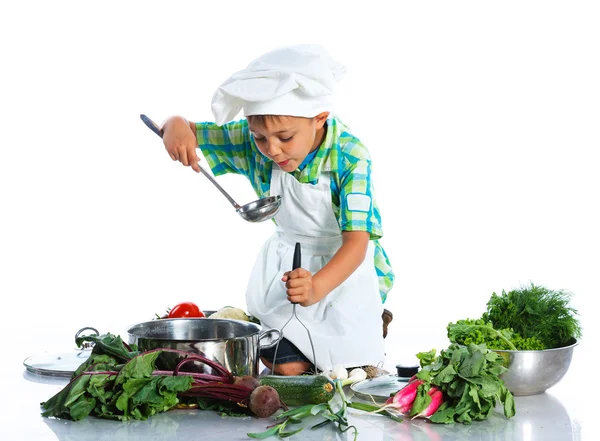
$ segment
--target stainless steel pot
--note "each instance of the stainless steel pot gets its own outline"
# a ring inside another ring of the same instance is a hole
[[[281,332],[276,329],[262,330],[261,326],[254,323],[236,320],[201,318],[178,319],[154,320],[134,325],[128,329],[129,343],[136,344],[141,351],[163,348],[175,349],[201,355],[207,358],[218,362],[235,375],[240,376],[249,375],[257,377],[258,373],[259,353],[260,349],[274,346],[281,338]],[[167,369],[171,370],[186,356],[173,353],[164,352],[158,357],[156,365],[158,369]],[[184,370],[189,371],[216,374],[213,369],[199,362],[185,364]],[[268,340],[263,345],[262,340]]]

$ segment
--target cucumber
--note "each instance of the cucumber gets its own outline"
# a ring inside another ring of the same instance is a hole
[[[309,404],[317,404],[326,403],[334,397],[335,393],[335,386],[332,380],[323,375],[310,375],[290,376],[266,375],[258,379],[260,384],[273,387],[278,393],[280,398],[286,405],[297,406]]]

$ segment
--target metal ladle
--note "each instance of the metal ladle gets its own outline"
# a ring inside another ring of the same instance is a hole
[[[260,222],[268,220],[277,214],[281,204],[281,196],[278,195],[265,197],[241,206],[227,193],[205,169],[199,165],[200,171],[214,184],[233,206],[238,214],[245,220],[249,222]],[[162,138],[163,133],[156,123],[142,113],[140,116],[145,125]]]

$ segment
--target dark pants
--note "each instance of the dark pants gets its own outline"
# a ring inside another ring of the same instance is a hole
[[[285,338],[282,338],[277,349],[277,355],[275,352],[276,346],[260,350],[260,356],[264,358],[271,363],[276,355],[276,364],[281,364],[299,361],[307,362],[310,363],[310,361],[295,345]],[[387,337],[388,325],[393,319],[393,314],[385,308],[382,315],[383,327],[383,337]]]

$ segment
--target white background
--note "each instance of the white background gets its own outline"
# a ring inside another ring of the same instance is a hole
[[[398,278],[385,306],[395,314],[386,345],[397,361],[409,360],[417,352],[446,346],[445,326],[448,322],[481,315],[492,292],[512,289],[530,282],[573,292],[572,305],[580,311],[585,343],[598,336],[597,311],[600,236],[598,151],[600,110],[599,9],[594,2],[418,2],[404,3],[320,1],[295,2],[255,1],[231,2],[11,2],[0,11],[0,36],[2,40],[0,170],[0,288],[3,335],[20,336],[26,327],[38,333],[37,342],[70,350],[74,331],[89,324],[105,332],[123,333],[131,323],[148,320],[175,303],[191,299],[206,310],[228,305],[243,307],[246,282],[259,247],[273,230],[272,224],[246,224],[207,179],[170,160],[159,139],[140,122],[140,112],[158,121],[179,113],[194,121],[211,120],[210,99],[217,85],[257,56],[280,45],[318,42],[349,69],[339,88],[338,113],[372,152],[377,200],[383,216],[384,244]],[[218,180],[240,204],[256,199],[245,178],[226,175]],[[19,354],[28,356],[27,341]]]

